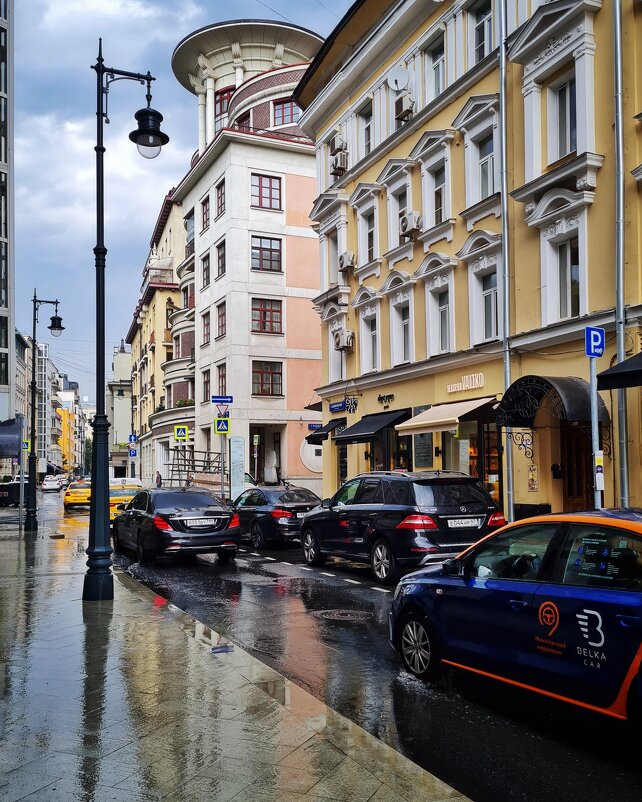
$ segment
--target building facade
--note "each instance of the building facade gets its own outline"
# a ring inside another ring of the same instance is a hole
[[[112,378],[107,382],[106,399],[106,406],[107,416],[110,424],[109,435],[110,446],[109,469],[110,479],[124,478],[130,475],[130,445],[129,438],[133,431],[132,410],[132,361],[131,352],[125,349],[124,341],[121,340],[121,346],[113,350],[112,365]]]
[[[14,217],[13,110],[13,0],[0,0],[0,7],[0,420],[8,420],[16,415],[16,364],[15,317]]]
[[[163,365],[166,409],[153,417],[156,467],[171,478],[177,445],[173,438],[175,424],[186,426],[190,439],[179,447],[203,482],[220,470],[220,452],[228,447],[217,431],[216,418],[229,414],[229,434],[244,438],[245,468],[274,483],[280,478],[320,489],[321,461],[316,449],[304,441],[310,425],[315,425],[319,416],[306,408],[321,377],[319,329],[311,304],[318,293],[318,245],[307,216],[315,194],[314,146],[298,126],[298,109],[290,96],[322,40],[310,31],[277,22],[242,21],[208,26],[185,38],[176,48],[171,62],[178,81],[197,97],[199,146],[188,172],[173,192],[172,201],[181,208],[185,233],[184,257],[175,265],[181,301],[170,317],[173,356]],[[218,410],[211,396],[232,396],[228,410]]]
[[[600,0],[507,3],[506,74],[500,72],[500,3],[402,0],[382,11],[378,2],[358,0],[340,22],[308,70],[294,97],[305,111],[299,124],[316,140],[318,194],[311,214],[320,235],[321,291],[315,300],[323,331],[323,428],[308,438],[323,447],[325,495],[359,470],[440,468],[461,470],[479,477],[495,497],[519,517],[530,512],[591,507],[593,503],[588,359],[583,346],[586,325],[605,327],[608,339],[602,368],[615,361],[616,259],[614,100],[614,65],[622,57],[627,271],[625,283],[627,352],[637,353],[641,341],[639,256],[642,98],[635,68],[642,31],[641,5],[625,3],[622,53],[614,57],[612,9]],[[605,504],[619,499],[616,395],[601,394],[598,406],[600,447],[604,452]],[[631,503],[640,504],[640,393],[628,391]]]

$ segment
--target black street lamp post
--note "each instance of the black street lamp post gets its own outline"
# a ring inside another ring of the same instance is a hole
[[[30,440],[31,440],[28,464],[27,512],[25,518],[25,530],[29,532],[36,532],[38,528],[37,513],[37,447],[36,416],[37,395],[36,378],[36,365],[38,354],[36,336],[36,325],[38,321],[38,310],[41,305],[48,304],[55,306],[55,313],[51,318],[51,322],[48,328],[53,336],[59,336],[64,329],[61,319],[58,315],[58,300],[48,300],[38,299],[34,288],[34,295],[32,301],[33,307],[32,330],[32,354],[31,377]]]
[[[93,66],[97,79],[97,92],[96,183],[96,216],[97,238],[94,250],[96,274],[96,413],[92,422],[93,436],[89,536],[87,570],[84,581],[83,601],[113,600],[113,582],[109,528],[109,487],[108,474],[109,446],[109,422],[105,413],[105,286],[106,250],[104,242],[104,159],[103,130],[105,121],[109,122],[106,111],[106,100],[111,82],[119,80],[133,80],[147,85],[147,107],[135,113],[138,126],[128,137],[136,143],[140,154],[146,158],[155,158],[170,138],[159,129],[163,118],[159,112],[151,108],[151,82],[156,79],[148,72],[143,74],[105,67],[102,55],[102,39],[100,39],[97,61]]]

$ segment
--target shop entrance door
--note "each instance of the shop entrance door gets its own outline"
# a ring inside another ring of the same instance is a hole
[[[591,452],[590,436],[585,427],[578,425],[574,425],[563,419],[560,430],[562,463],[563,495],[564,512],[572,512],[594,508],[592,497]]]

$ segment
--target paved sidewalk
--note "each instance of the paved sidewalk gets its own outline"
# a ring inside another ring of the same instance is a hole
[[[123,572],[116,572],[114,602],[82,603],[87,518],[44,523],[37,535],[18,536],[14,510],[0,510],[0,802],[31,800],[39,802],[138,802],[161,799],[170,802],[331,802],[440,802],[464,797],[221,636],[174,607]]]

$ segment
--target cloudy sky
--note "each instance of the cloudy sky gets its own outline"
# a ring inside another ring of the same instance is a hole
[[[113,348],[126,336],[137,301],[152,230],[166,191],[179,183],[197,146],[197,99],[178,84],[171,71],[170,60],[175,45],[193,30],[224,19],[284,19],[327,36],[351,4],[349,0],[236,0],[233,4],[213,0],[15,0],[16,326],[30,334],[34,286],[40,299],[58,299],[65,329],[61,337],[52,339],[46,329],[53,307],[41,307],[38,338],[48,343],[58,368],[80,383],[81,394],[95,398],[95,197],[96,77],[90,66],[95,63],[100,36],[106,66],[155,75],[152,106],[162,112],[170,142],[155,161],[142,159],[127,135],[135,127],[134,112],[145,105],[145,88],[129,80],[115,83],[108,94],[110,124],[105,127],[105,240],[107,249],[106,365],[109,373]]]

